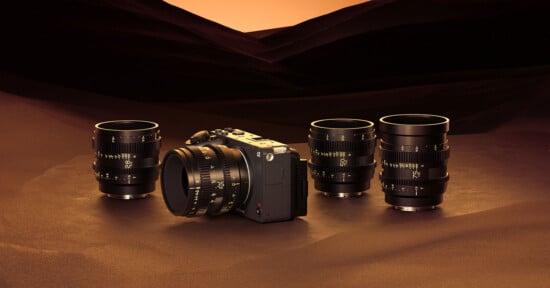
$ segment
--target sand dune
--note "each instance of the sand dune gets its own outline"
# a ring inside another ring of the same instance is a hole
[[[2,71],[64,86],[123,98],[144,100],[201,101],[216,99],[291,97],[304,97],[375,90],[452,81],[439,73],[464,73],[485,69],[544,66],[550,64],[547,17],[548,5],[540,1],[513,2],[508,0],[470,1],[372,1],[343,9],[294,26],[278,30],[262,37],[233,30],[157,0],[74,1],[58,0],[46,3],[41,1],[9,2],[2,10],[2,42],[0,64]]]
[[[2,43],[1,69],[40,80],[48,81],[70,87],[133,99],[198,99],[202,97],[221,98],[227,95],[232,97],[241,92],[248,95],[261,91],[269,95],[269,91],[293,91],[293,86],[278,78],[275,73],[284,68],[255,57],[252,52],[260,46],[255,38],[212,22],[159,1],[58,1],[46,3],[11,3],[2,9]]]
[[[317,87],[329,83],[334,84],[326,88],[338,91],[356,91],[424,84],[438,81],[438,77],[419,79],[417,75],[437,74],[449,72],[545,65],[550,63],[550,58],[545,51],[550,50],[550,43],[546,27],[550,25],[546,14],[550,7],[544,2],[481,1],[389,1],[383,5],[353,16],[332,25],[323,26],[324,16],[269,36],[274,38],[279,35],[287,44],[272,50],[270,56],[300,75],[307,75],[310,85]],[[370,8],[370,2],[356,6],[363,9]],[[308,33],[300,33],[302,28]]]
[[[542,10],[548,9],[548,5],[539,1],[530,0],[521,2],[504,0],[478,1],[480,0],[453,1],[441,0],[437,1],[415,0],[410,1],[380,0],[378,1],[371,1],[345,8],[323,16],[306,21],[262,38],[262,42],[269,44],[272,51],[265,53],[275,59],[284,59],[314,48],[345,39],[364,34],[378,33],[397,28],[404,28],[408,26],[426,25],[441,26],[448,22],[461,23],[465,25],[473,21],[485,20],[485,23],[480,23],[480,29],[494,21],[498,21],[497,16],[507,16],[520,30],[529,15],[538,17],[543,16]],[[542,29],[542,27],[530,26],[531,29]],[[544,21],[543,17],[537,21]],[[460,45],[468,45],[466,42]],[[400,39],[395,39],[396,43]]]

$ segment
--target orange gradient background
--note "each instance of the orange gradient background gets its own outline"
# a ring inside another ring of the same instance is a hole
[[[233,29],[244,32],[248,32],[294,25],[313,18],[353,5],[365,2],[365,0],[341,0],[337,1],[323,0],[272,0],[268,1],[248,0],[234,0],[230,1],[220,0],[216,1],[212,0],[164,0],[168,3]]]

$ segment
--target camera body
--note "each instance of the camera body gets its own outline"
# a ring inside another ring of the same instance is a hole
[[[307,196],[308,192],[307,173],[307,160],[301,159],[297,151],[285,144],[251,133],[239,129],[226,128],[209,131],[204,130],[196,133],[186,141],[187,145],[209,146],[214,145],[222,145],[239,150],[245,160],[250,180],[248,193],[241,205],[235,207],[233,211],[257,222],[263,223],[289,220],[299,216],[305,216],[307,212]]]

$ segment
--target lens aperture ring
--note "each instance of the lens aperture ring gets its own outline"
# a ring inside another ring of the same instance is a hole
[[[446,188],[449,179],[449,175],[445,175],[447,176],[439,179],[434,179],[427,181],[420,182],[401,180],[403,179],[396,179],[380,178],[381,182],[382,190],[386,193],[390,193],[398,197],[411,197],[424,196],[428,197],[434,195],[443,194]]]
[[[149,168],[143,169],[134,169],[131,174],[126,171],[120,171],[104,170],[100,172],[99,171],[95,173],[96,179],[104,182],[108,182],[112,184],[127,185],[134,185],[141,184],[156,180],[159,167],[154,167],[153,169]]]
[[[391,194],[397,197],[429,197],[435,195],[443,194],[442,189],[446,189],[447,181],[436,181],[419,186],[411,185],[398,185],[384,181],[381,181],[381,184],[383,192]]]
[[[376,166],[376,162],[373,162],[368,165],[357,167],[336,167],[320,166],[313,163],[310,160],[308,163],[311,170],[311,174],[314,179],[333,181],[336,179],[336,181],[342,181],[342,179],[352,182],[358,179],[369,179],[373,177],[374,171]]]

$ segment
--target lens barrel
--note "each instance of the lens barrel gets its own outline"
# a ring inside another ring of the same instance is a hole
[[[311,158],[308,162],[316,190],[322,191],[325,196],[336,197],[348,197],[361,196],[364,190],[370,189],[370,181],[373,176],[376,163],[374,156],[376,141],[374,123],[368,120],[345,118],[333,118],[313,121],[310,125],[308,140]]]
[[[144,198],[155,189],[155,184],[159,174],[159,155],[161,140],[159,125],[154,122],[139,120],[116,120],[96,123],[92,138],[92,147],[95,151],[95,159],[93,163],[93,168],[96,178],[99,183],[99,190],[112,198],[129,200],[130,199]]]
[[[443,116],[426,114],[397,114],[385,116],[379,119],[380,147],[380,160],[382,168],[379,177],[386,202],[398,210],[407,211],[413,211],[433,209],[442,202],[449,178],[447,170],[447,162],[450,155],[450,148],[448,144],[447,133],[449,129],[449,119]]]
[[[200,146],[190,145],[170,150],[164,157],[161,173],[161,184],[163,196],[168,209],[175,215],[191,217],[205,215],[217,215],[225,213],[245,205],[250,189],[249,171],[246,159],[238,149],[228,147],[224,145],[215,144]]]

